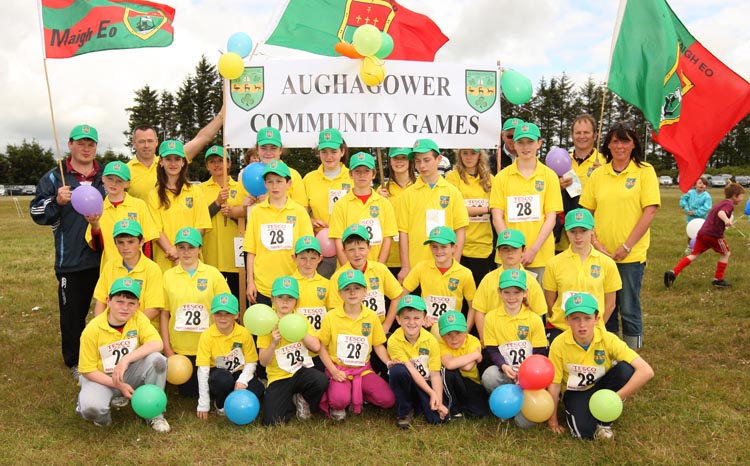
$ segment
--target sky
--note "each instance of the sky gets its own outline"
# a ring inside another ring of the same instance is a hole
[[[147,84],[153,89],[175,92],[188,74],[192,73],[202,54],[215,63],[225,49],[228,37],[234,32],[245,31],[256,43],[264,40],[283,0],[158,0],[175,8],[175,39],[170,47],[96,52],[69,59],[46,60],[58,138],[63,152],[70,128],[81,123],[88,123],[98,129],[100,153],[109,148],[121,153],[128,153],[123,132],[127,130],[128,114],[124,109],[132,104],[135,91]],[[403,6],[431,17],[451,40],[436,54],[436,61],[448,63],[500,63],[527,76],[536,88],[540,79],[565,73],[579,83],[591,76],[598,82],[606,78],[613,30],[618,4],[616,0],[529,0],[525,2],[505,0],[399,0]],[[0,24],[5,36],[0,48],[0,153],[9,144],[19,144],[24,140],[36,140],[44,147],[54,148],[53,127],[45,78],[38,6],[34,0],[6,2]],[[750,2],[743,0],[669,0],[671,7],[693,35],[718,58],[743,77],[750,78]],[[266,60],[316,56],[277,47],[259,47],[259,59]]]

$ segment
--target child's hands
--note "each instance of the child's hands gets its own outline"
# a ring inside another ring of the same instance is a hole
[[[342,382],[346,381],[347,377],[345,372],[338,369],[334,369],[331,371],[329,371],[331,375],[331,379],[337,382]]]
[[[216,205],[221,206],[225,204],[228,199],[229,195],[229,189],[230,188],[227,187],[220,189],[216,199],[215,201]]]
[[[99,221],[101,217],[101,214],[95,214],[88,216],[84,216],[87,222],[91,225],[92,231],[99,231],[100,229]]]
[[[244,207],[248,207],[254,205],[258,200],[255,196],[249,195],[243,200],[243,202],[242,206]]]
[[[236,382],[234,386],[234,390],[243,390],[247,388],[247,384],[242,383],[240,382]]]
[[[518,377],[517,373],[513,368],[506,364],[505,363],[502,367],[502,369],[503,373],[510,379],[517,381],[517,377]]]
[[[271,335],[274,346],[278,345],[282,337],[280,331],[278,330],[278,326],[272,330]]]
[[[176,247],[173,246],[168,249],[165,253],[167,257],[170,261],[175,262],[179,259],[179,256]]]
[[[390,197],[390,194],[387,189],[383,188],[382,187],[379,191],[379,194],[383,197],[387,198]]]
[[[313,218],[311,218],[311,222],[314,229],[323,228],[327,228],[328,224],[324,221],[319,219]]]
[[[553,432],[557,434],[565,433],[566,429],[564,426],[559,425],[555,415],[553,413],[553,415],[548,421],[548,428]]]
[[[196,414],[199,419],[204,420],[204,421],[208,419],[208,412],[206,411],[196,411]]]
[[[433,325],[437,323],[438,319],[437,319],[433,316],[429,315],[425,316],[423,327],[429,330],[432,326]]]
[[[254,283],[255,282],[251,283],[248,283],[246,287],[246,295],[250,304],[255,304],[258,302],[256,301],[257,295],[257,289]]]
[[[121,393],[125,398],[130,399],[132,398],[134,391],[134,390],[131,385],[128,384],[124,382],[122,382],[118,384],[117,383],[116,387]]]

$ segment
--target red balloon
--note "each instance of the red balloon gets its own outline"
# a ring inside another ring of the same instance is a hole
[[[332,257],[336,256],[336,248],[334,240],[328,237],[329,228],[323,228],[316,234],[316,238],[317,238],[321,246],[321,252],[324,257]]]
[[[526,390],[540,390],[546,388],[552,382],[555,373],[554,366],[548,358],[542,355],[532,355],[524,360],[520,366],[518,372],[518,382],[521,387]]]

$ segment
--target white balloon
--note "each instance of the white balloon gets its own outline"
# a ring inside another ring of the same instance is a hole
[[[687,236],[691,239],[695,238],[698,232],[703,225],[705,221],[704,219],[694,219],[687,223],[686,230]]]

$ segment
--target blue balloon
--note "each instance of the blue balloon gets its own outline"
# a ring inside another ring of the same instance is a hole
[[[226,417],[235,424],[240,425],[246,425],[252,422],[258,415],[260,408],[260,403],[256,395],[252,392],[244,389],[240,389],[232,392],[225,400],[224,406]]]
[[[243,58],[247,57],[252,50],[252,39],[246,33],[242,32],[235,32],[229,37],[227,45],[227,52],[233,52],[239,55]]]
[[[242,182],[244,187],[247,192],[256,197],[266,193],[267,190],[264,184],[263,173],[266,166],[260,162],[255,162],[245,167],[242,173]]]
[[[494,415],[499,418],[506,419],[512,418],[520,412],[523,404],[523,390],[520,386],[513,384],[504,384],[495,388],[490,396],[489,401],[490,408]]]
[[[744,209],[744,214],[750,216],[750,198],[749,198]]]

